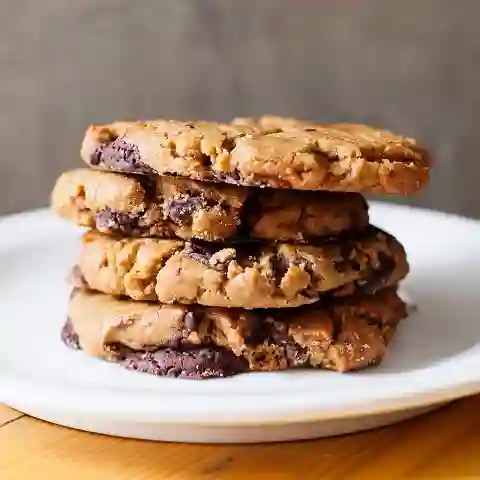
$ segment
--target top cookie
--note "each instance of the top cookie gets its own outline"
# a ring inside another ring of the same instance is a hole
[[[316,124],[282,117],[266,116],[259,119],[236,119],[230,124],[207,122],[186,122],[162,120],[131,122],[118,122],[101,126],[90,126],[86,133],[81,150],[83,161],[96,168],[142,174],[178,175],[198,180],[229,183],[239,185],[295,189],[368,192],[406,195],[415,192],[427,183],[429,174],[429,155],[414,139],[397,135],[389,131],[356,124]]]

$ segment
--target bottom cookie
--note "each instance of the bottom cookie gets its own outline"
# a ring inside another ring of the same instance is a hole
[[[386,289],[376,294],[333,299],[320,304],[291,309],[276,309],[255,311],[205,307],[194,305],[162,305],[122,300],[102,294],[79,290],[74,291],[70,303],[68,318],[62,332],[62,339],[68,347],[83,350],[90,355],[113,361],[129,369],[155,375],[197,379],[226,376],[248,371],[273,371],[299,367],[322,368],[343,372],[360,369],[380,362],[400,320],[406,317],[406,307],[394,289]]]

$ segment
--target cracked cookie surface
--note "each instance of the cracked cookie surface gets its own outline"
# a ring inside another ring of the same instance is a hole
[[[387,130],[356,124],[320,124],[266,115],[258,119],[238,119],[229,125],[210,122],[187,122],[162,120],[114,123],[89,127],[82,143],[81,156],[86,163],[96,168],[142,174],[177,175],[199,180],[254,186],[267,186],[276,188],[368,192],[407,195],[420,189],[428,182],[430,158],[428,152],[412,138],[395,134]]]
[[[338,295],[346,295],[357,291],[373,293],[404,278],[409,271],[404,249],[394,237],[374,227],[369,227],[359,234],[311,245],[275,244],[258,243],[229,245],[201,242],[186,242],[179,240],[116,238],[92,231],[84,234],[81,252],[73,276],[78,285],[112,295],[129,297],[136,300],[159,301],[163,303],[197,303],[202,305],[247,308],[268,308],[293,307],[317,302],[323,292],[334,291]]]
[[[259,189],[216,184],[157,175],[154,179],[86,169],[77,169],[62,174],[57,181],[51,196],[52,209],[61,217],[72,221],[79,225],[94,228],[105,233],[139,237],[179,237],[186,240],[194,238],[209,241],[232,239],[266,239],[274,241],[290,241],[303,243],[313,238],[363,229],[368,223],[368,207],[363,197],[359,193],[312,192]]]
[[[159,305],[115,299],[106,295],[79,290],[75,291],[70,302],[67,322],[62,333],[63,341],[72,348],[80,348],[90,355],[119,363],[128,368],[160,376],[172,376],[197,379],[230,375],[247,371],[272,371],[298,367],[323,368],[341,371],[359,369],[381,362],[399,321],[407,316],[405,305],[392,287],[373,295],[364,295],[330,300],[321,305],[312,305],[295,309],[251,311],[234,309],[179,305]]]

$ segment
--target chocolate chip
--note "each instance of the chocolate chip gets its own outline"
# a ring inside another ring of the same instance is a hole
[[[235,140],[232,138],[231,138],[228,137],[223,139],[221,146],[222,149],[227,151],[230,152],[234,149],[235,145]]]
[[[357,261],[353,262],[352,261],[353,256],[354,258],[356,246],[354,241],[348,239],[340,242],[340,254],[341,260],[334,261],[334,265],[336,270],[341,273],[345,272],[347,269],[352,268],[357,271],[360,267]]]
[[[96,166],[100,165],[102,161],[103,151],[103,145],[99,147],[98,146],[90,156],[90,163],[92,166]]]
[[[132,235],[138,226],[139,216],[132,214],[120,212],[115,212],[107,208],[100,211],[95,214],[96,229],[106,229],[126,235]]]
[[[359,272],[361,271],[361,267],[359,262],[355,261],[352,261],[351,268],[355,271]]]
[[[194,331],[196,329],[197,323],[197,318],[194,312],[190,311],[185,314],[185,315],[183,320],[185,328],[190,331]]]
[[[166,345],[169,347],[173,348],[178,349],[180,348],[182,343],[183,337],[181,332],[173,332],[170,340]]]
[[[272,266],[277,286],[279,286],[290,265],[288,260],[282,255],[278,253],[272,260]]]
[[[270,333],[270,337],[271,341],[275,344],[283,344],[287,342],[288,342],[289,338],[287,329],[288,327],[288,323],[286,322],[278,322],[275,327],[274,329],[273,327]]]
[[[147,350],[135,351],[128,347],[116,344],[108,346],[109,350],[116,355],[111,359],[130,370],[158,376],[168,376],[189,379],[200,379],[216,377],[223,377],[240,373],[248,370],[248,365],[245,359],[237,357],[232,351],[222,347],[213,347],[181,346],[177,348],[169,348],[149,346]],[[81,349],[77,335],[74,331],[71,323],[68,319],[61,333],[62,341],[70,348],[77,350]]]
[[[74,288],[70,298],[72,298],[76,295],[77,289],[81,289],[85,290],[89,289],[89,284],[85,279],[79,266],[75,265],[72,269],[69,276],[68,281]]]
[[[220,182],[221,182],[238,185],[241,184],[241,178],[238,172],[234,171],[235,172],[215,172],[214,174],[216,179]]]
[[[212,162],[212,160],[211,156],[203,153],[199,155],[197,157],[203,167],[210,167]]]
[[[185,248],[185,252],[189,258],[191,258],[201,263],[209,266],[209,260],[214,253],[204,245],[194,241],[186,242]]]
[[[126,368],[159,376],[168,376],[187,379],[200,379],[216,377],[222,377],[239,373],[248,370],[245,361],[236,357],[231,351],[221,348],[212,348],[200,347],[195,348],[179,350],[167,348],[148,353],[132,352],[125,359],[122,363]]]
[[[95,166],[104,165],[107,169],[117,170],[130,173],[147,174],[154,174],[155,172],[152,168],[142,162],[138,147],[121,139],[115,139],[113,142],[101,145],[95,149],[90,158],[90,163]]]
[[[212,348],[203,348],[199,350],[198,349],[197,355],[199,360],[205,361],[212,360],[216,357],[217,352]]]
[[[293,367],[297,367],[306,365],[308,361],[308,356],[307,349],[295,343],[290,341],[290,342],[285,343],[284,347],[285,351],[285,355],[288,361],[289,366]]]
[[[396,263],[392,257],[382,252],[380,252],[378,256],[379,264],[379,268],[373,269],[366,279],[364,285],[359,287],[359,292],[365,294],[374,294],[385,286],[396,267]]]
[[[224,262],[218,261],[214,263],[211,260],[212,257],[217,250],[213,245],[209,244],[201,243],[198,241],[188,241],[185,246],[185,252],[188,257],[201,263],[214,270],[219,271],[224,271],[226,265]]]
[[[312,279],[315,278],[314,265],[314,264],[310,259],[306,258],[302,258],[300,261],[298,260],[295,261],[295,265],[301,267],[304,271],[308,273]]]
[[[192,197],[188,197],[184,199],[175,199],[168,202],[165,208],[166,215],[177,225],[190,224],[192,220],[192,216],[195,212],[201,205],[202,201],[198,198]]]
[[[138,175],[132,174],[132,176],[141,186],[144,189],[146,198],[151,202],[155,202],[158,201],[159,193],[159,189],[161,196],[162,190],[161,185],[159,185],[159,177],[155,175],[148,176],[146,175]]]
[[[79,338],[77,334],[74,330],[70,319],[68,319],[61,331],[61,339],[66,346],[72,349],[76,350],[80,350],[81,348],[79,341]]]

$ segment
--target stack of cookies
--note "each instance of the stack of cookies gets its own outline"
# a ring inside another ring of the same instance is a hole
[[[60,216],[88,229],[83,238],[80,255],[72,273],[73,290],[62,338],[68,346],[120,364],[129,369],[158,375],[197,379],[224,376],[250,371],[272,371],[300,367],[322,368],[344,372],[380,363],[399,322],[406,316],[405,304],[397,294],[397,286],[409,271],[404,247],[392,236],[369,223],[368,207],[362,193],[411,194],[428,182],[429,155],[412,139],[363,125],[343,124],[318,124],[266,115],[260,119],[239,118],[230,123],[166,121],[119,122],[87,129],[80,155],[89,167],[66,172],[58,179],[52,195],[52,208]]]

